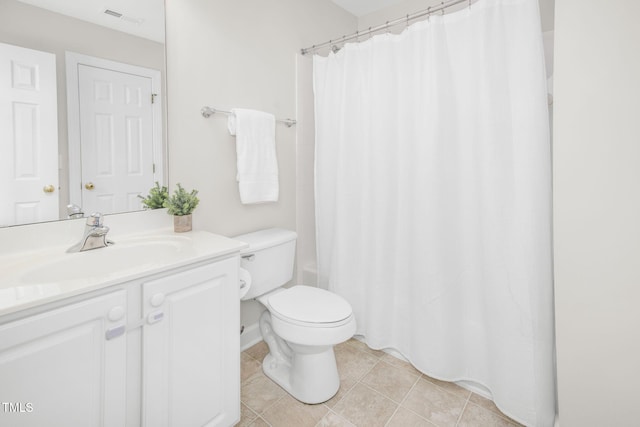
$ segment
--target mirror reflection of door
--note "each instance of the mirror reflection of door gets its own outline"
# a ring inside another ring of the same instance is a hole
[[[0,226],[22,224],[41,221],[58,219],[58,145],[55,55],[45,52],[0,43]]]
[[[154,141],[161,133],[160,123],[154,123],[154,108],[158,107],[154,95],[154,71],[108,61],[89,64],[90,61],[79,61],[74,68],[77,72],[77,99],[69,98],[69,103],[77,102],[77,121],[79,125],[79,143],[70,147],[70,158],[80,156],[81,173],[71,185],[73,202],[73,187],[79,190],[82,200],[79,204],[86,215],[96,211],[106,214],[141,209],[141,200],[136,196],[146,194],[156,180],[162,180],[155,178]]]

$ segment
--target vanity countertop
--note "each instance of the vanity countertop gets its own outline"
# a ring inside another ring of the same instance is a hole
[[[0,255],[0,316],[16,312],[154,274],[159,273],[201,261],[223,257],[238,252],[247,247],[246,243],[204,231],[193,231],[185,233],[174,233],[172,228],[162,228],[149,231],[118,236],[114,245],[103,248],[74,253],[67,253],[68,245],[50,246],[45,248]]]

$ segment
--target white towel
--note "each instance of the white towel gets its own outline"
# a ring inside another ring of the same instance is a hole
[[[278,201],[279,195],[278,170],[275,146],[275,117],[271,114],[253,110],[243,109],[232,109],[228,121],[228,127],[230,134],[236,136],[237,166],[237,178],[241,202],[246,204]]]

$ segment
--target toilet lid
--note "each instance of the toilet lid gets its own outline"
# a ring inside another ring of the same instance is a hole
[[[294,286],[270,297],[268,302],[272,310],[284,317],[303,322],[310,323],[333,323],[341,321],[352,315],[352,308],[346,300],[339,296],[325,290],[309,286]]]

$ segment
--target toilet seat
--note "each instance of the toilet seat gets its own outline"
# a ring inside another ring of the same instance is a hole
[[[269,296],[268,301],[271,314],[286,322],[301,326],[321,328],[327,328],[338,327],[351,321],[353,317],[352,308],[345,299],[335,294],[320,288],[298,285],[281,291]]]

